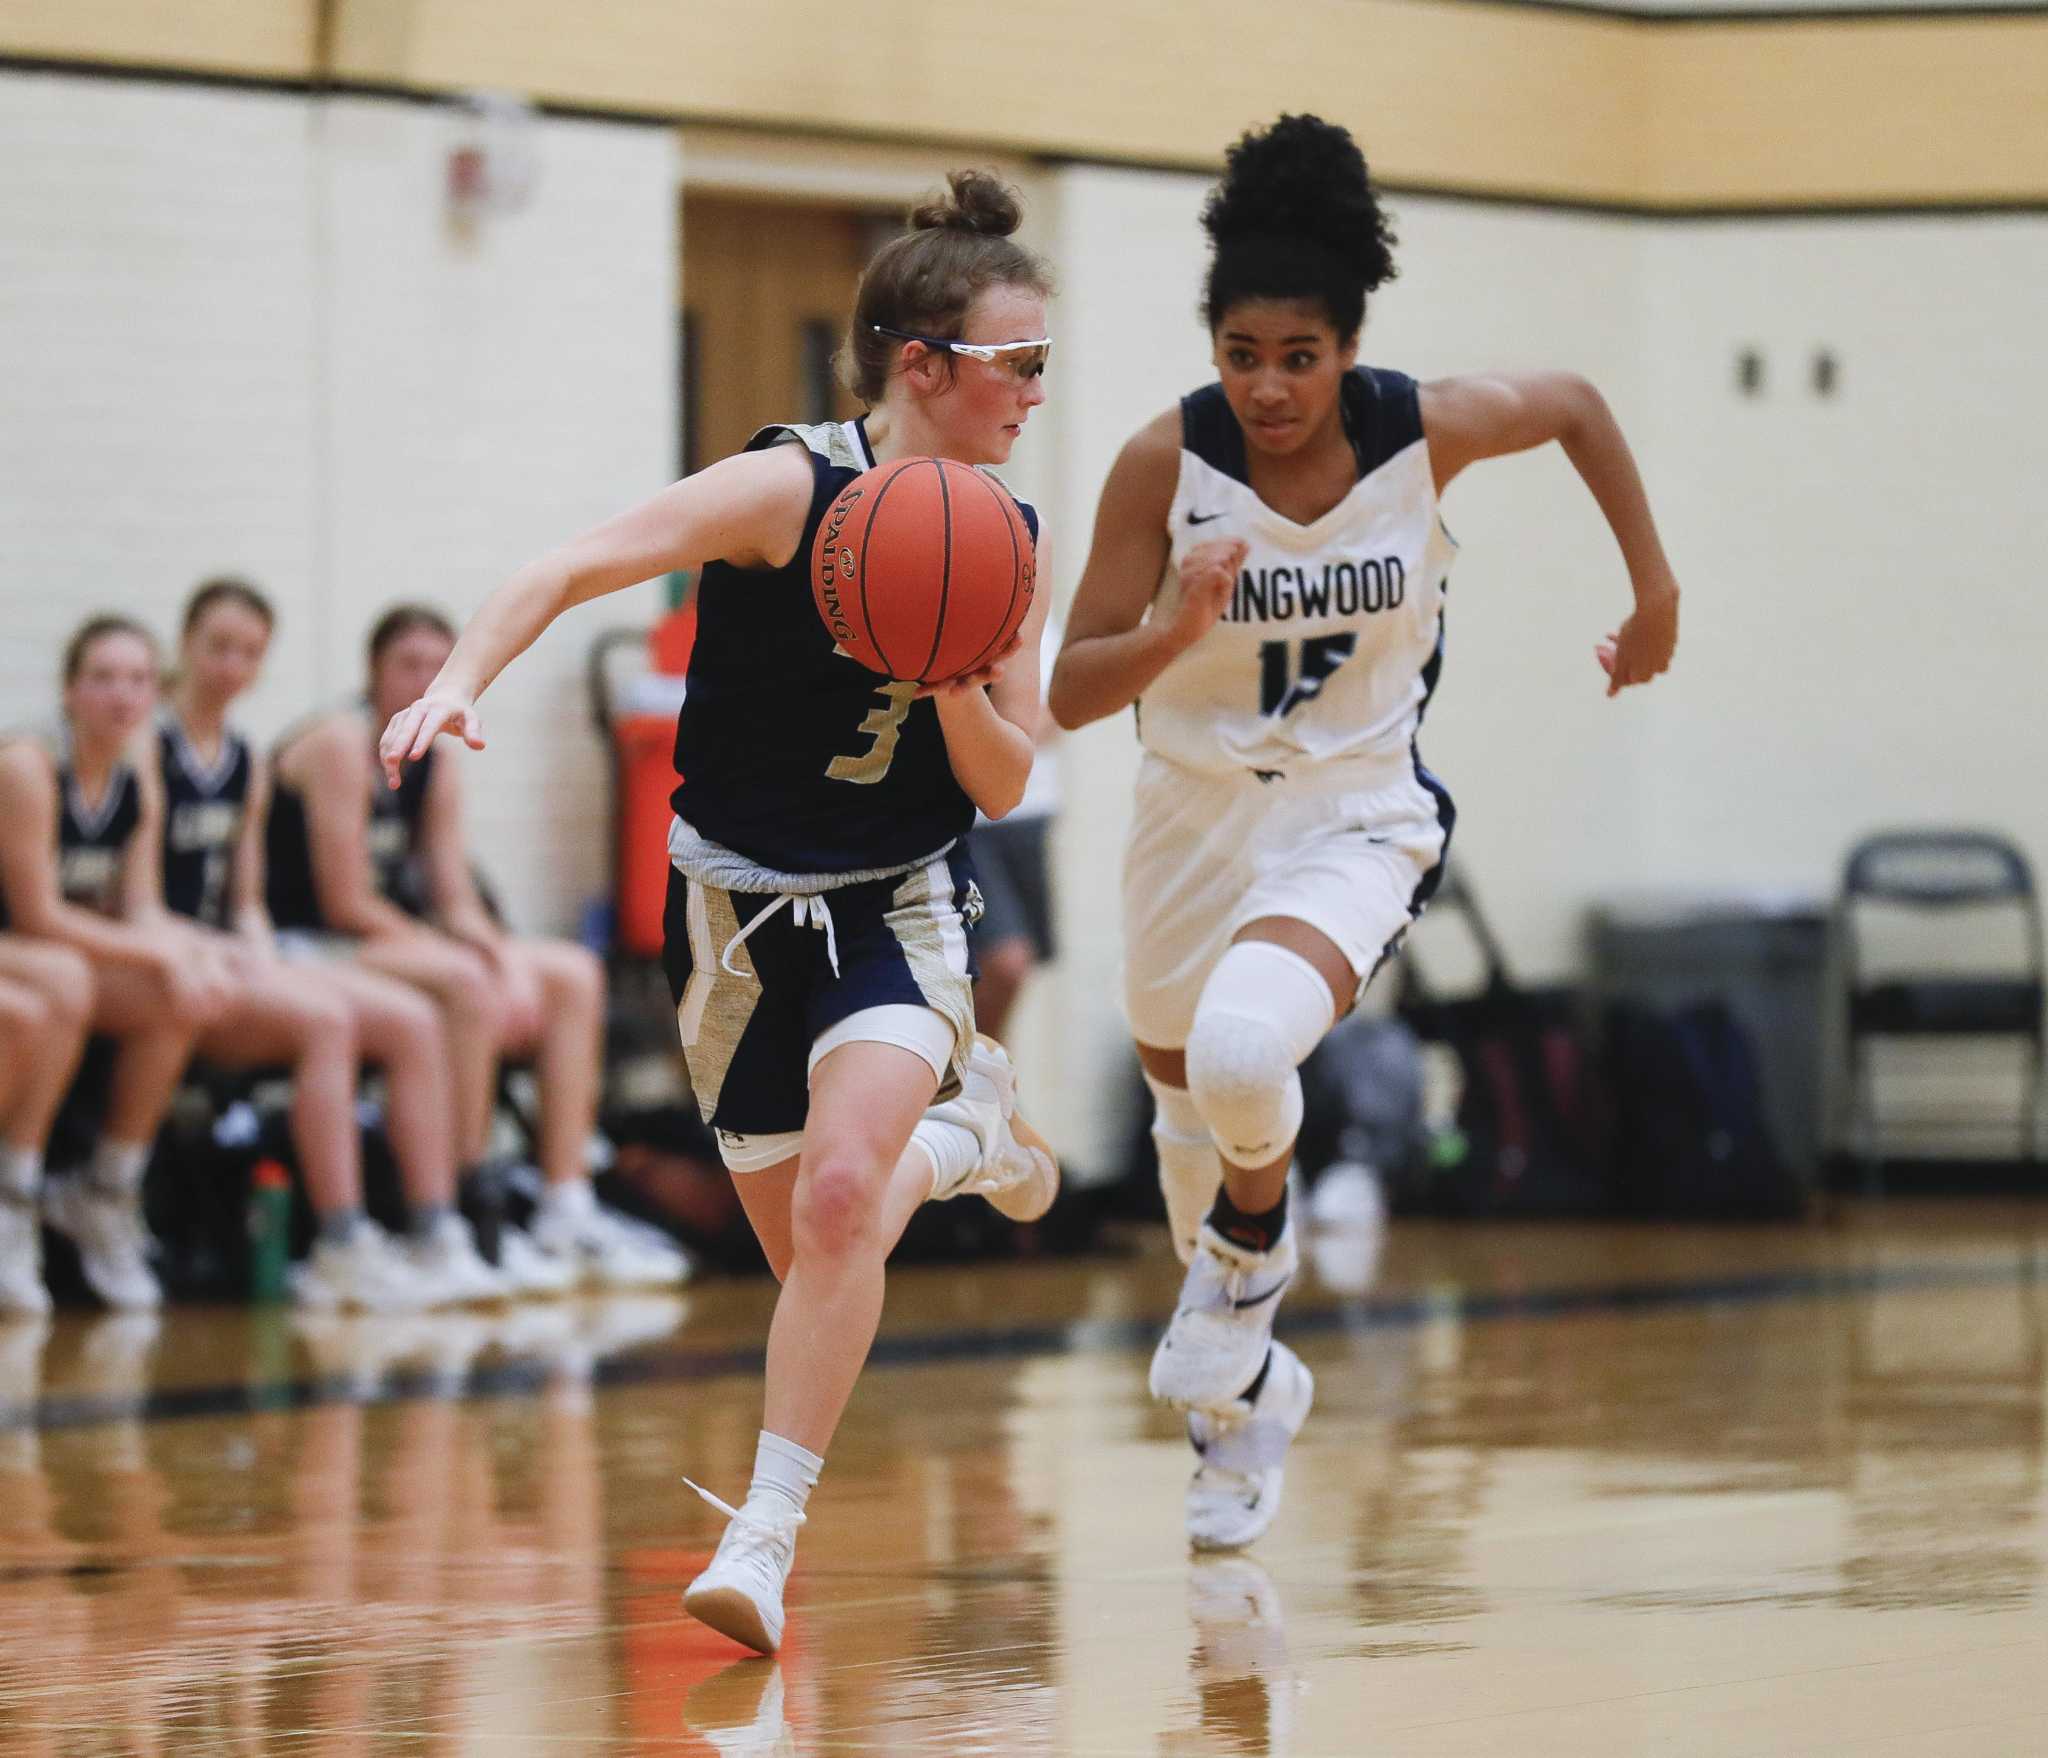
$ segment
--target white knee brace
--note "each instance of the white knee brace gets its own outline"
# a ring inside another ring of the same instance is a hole
[[[1289,1150],[1302,1121],[1303,1101],[1297,1067],[1333,1025],[1335,1008],[1328,986],[1315,967],[1299,955],[1269,942],[1249,941],[1231,945],[1204,985],[1185,1052],[1190,1096],[1226,1160],[1247,1169],[1268,1165]]]
[[[1172,1240],[1183,1263],[1191,1261],[1202,1222],[1213,1203],[1222,1178],[1221,1160],[1213,1137],[1186,1090],[1165,1085],[1148,1074],[1144,1077],[1156,1107],[1151,1131]]]

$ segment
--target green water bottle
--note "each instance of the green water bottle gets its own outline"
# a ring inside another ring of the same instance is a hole
[[[252,1174],[247,1220],[249,1248],[249,1294],[257,1302],[283,1301],[289,1291],[288,1275],[291,1259],[293,1195],[289,1176],[284,1166],[272,1158],[257,1163]]]

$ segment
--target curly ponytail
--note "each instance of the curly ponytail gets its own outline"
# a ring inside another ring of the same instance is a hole
[[[1205,288],[1204,311],[1209,328],[1215,331],[1232,305],[1250,298],[1304,299],[1321,304],[1342,341],[1352,340],[1362,325],[1367,295],[1395,277],[1394,234],[1360,149],[1348,130],[1311,115],[1284,115],[1267,129],[1245,133],[1227,152],[1225,176],[1208,197],[1201,219],[1215,249]]]

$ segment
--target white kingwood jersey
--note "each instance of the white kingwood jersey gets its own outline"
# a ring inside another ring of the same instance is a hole
[[[1241,538],[1250,546],[1238,584],[1222,619],[1148,687],[1139,704],[1139,733],[1145,748],[1178,765],[1201,772],[1254,771],[1272,779],[1343,758],[1411,758],[1413,742],[1440,667],[1444,585],[1456,547],[1441,522],[1414,379],[1396,372],[1360,367],[1347,374],[1339,391],[1345,424],[1358,458],[1359,478],[1343,500],[1315,522],[1300,526],[1264,504],[1251,487],[1243,433],[1217,384],[1183,398],[1181,467],[1169,518],[1168,582],[1192,546],[1215,537]]]

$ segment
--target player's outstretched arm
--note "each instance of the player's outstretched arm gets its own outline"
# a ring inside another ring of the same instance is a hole
[[[1629,446],[1605,400],[1589,381],[1568,371],[1468,375],[1423,385],[1420,409],[1438,494],[1471,463],[1534,448],[1553,440],[1560,443],[1605,516],[1629,570],[1636,606],[1621,627],[1596,647],[1596,656],[1608,676],[1610,696],[1628,685],[1646,683],[1669,668],[1677,638],[1678,585],[1657,532],[1645,490]]]
[[[380,740],[380,756],[389,784],[396,787],[401,764],[423,756],[435,737],[447,730],[479,750],[485,742],[474,704],[490,683],[566,609],[667,573],[722,559],[746,565],[786,565],[800,540],[812,490],[811,468],[802,447],[779,446],[722,460],[527,564],[498,587],[468,621],[439,676],[420,700],[393,717]]]
[[[1103,488],[1087,563],[1075,596],[1048,701],[1057,724],[1071,730],[1118,712],[1136,700],[1170,663],[1212,627],[1228,603],[1244,553],[1244,544],[1230,539],[1198,545],[1186,556],[1176,580],[1160,591],[1169,551],[1167,524],[1179,472],[1180,418],[1177,408],[1148,423],[1123,447]]]

